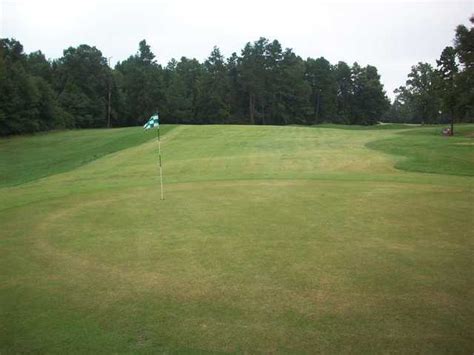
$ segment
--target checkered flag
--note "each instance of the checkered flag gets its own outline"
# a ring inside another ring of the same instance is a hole
[[[156,127],[159,129],[159,118],[158,114],[154,114],[143,127],[146,130]]]

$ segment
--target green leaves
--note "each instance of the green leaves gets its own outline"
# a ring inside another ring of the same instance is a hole
[[[436,123],[450,121],[452,128],[455,121],[472,121],[474,113],[474,29],[459,25],[456,29],[454,47],[449,46],[445,47],[437,61],[437,67],[436,71],[429,63],[419,63],[412,67],[405,85],[394,91],[397,96],[385,120],[393,122]],[[471,17],[471,23],[474,23],[474,17]],[[462,63],[460,67],[457,62]]]

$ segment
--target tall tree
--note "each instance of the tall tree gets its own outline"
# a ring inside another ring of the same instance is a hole
[[[394,90],[395,98],[389,110],[384,117],[384,122],[391,122],[410,123],[413,121],[414,115],[413,108],[411,104],[412,100],[411,93],[407,90],[405,86],[401,86]]]
[[[241,60],[235,52],[228,58],[226,66],[228,79],[229,89],[229,97],[230,116],[231,122],[238,123],[246,122],[242,119],[246,114],[248,106],[248,98],[246,97],[245,90],[242,83],[241,66],[240,64]]]
[[[458,72],[458,66],[456,62],[456,52],[453,47],[448,46],[442,52],[439,60],[437,60],[438,72],[440,78],[439,83],[443,107],[448,112],[451,125],[451,135],[454,135],[454,130],[455,110],[457,103],[458,91],[457,93],[456,84]]]
[[[316,59],[308,58],[306,62],[306,68],[305,77],[311,88],[312,118],[308,123],[320,123],[325,121],[329,121],[336,115],[337,103],[337,85],[331,65],[324,57],[321,57]]]
[[[230,106],[228,97],[229,93],[229,85],[226,64],[223,56],[218,48],[214,47],[210,55],[204,63],[202,77],[200,83],[199,111],[200,119],[203,123],[221,123],[226,121],[230,115]]]
[[[473,68],[474,66],[474,14],[470,19],[471,25],[470,29],[463,25],[459,25],[456,29],[454,42],[455,44],[455,48],[459,57],[460,62],[462,63],[465,68]]]
[[[281,44],[276,40],[271,41],[267,41],[264,47],[263,78],[263,94],[260,95],[260,101],[261,124],[281,124],[281,109],[280,104],[283,88],[283,82],[288,73],[285,57]]]
[[[5,135],[19,133],[33,132],[40,130],[40,123],[38,116],[39,91],[34,81],[28,73],[26,69],[26,56],[23,51],[23,47],[20,42],[13,39],[1,39],[0,45],[0,134]]]
[[[121,74],[117,77],[120,90],[119,94],[122,98],[124,102],[120,114],[125,117],[127,125],[134,125],[141,124],[147,119],[149,115],[162,106],[165,102],[165,98],[162,68],[156,62],[155,57],[146,41],[142,40],[139,44],[139,48],[138,52],[122,62],[117,63],[115,70]]]
[[[353,90],[352,109],[350,123],[355,124],[369,125],[377,123],[385,112],[389,109],[390,103],[383,89],[377,69],[373,66],[360,67],[357,63],[354,63],[352,70]]]
[[[0,39],[0,135],[26,133],[70,126],[71,119],[60,107],[56,98],[57,94],[53,90],[50,83],[51,77],[51,66],[41,53],[37,52],[27,55],[23,51],[23,47],[20,42],[12,39]]]
[[[337,107],[337,120],[334,122],[341,123],[349,123],[350,118],[351,114],[352,94],[352,75],[350,66],[346,62],[340,61],[334,68],[334,74],[336,82],[337,90],[337,95],[336,99]]]
[[[82,44],[76,48],[71,47],[63,51],[63,57],[58,60],[54,63],[55,79],[55,87],[58,92],[60,103],[69,114],[73,116],[76,127],[104,127],[106,123],[108,69],[107,60],[97,48]]]
[[[189,59],[183,56],[176,66],[176,71],[178,79],[183,85],[182,95],[188,104],[189,110],[183,118],[185,123],[203,123],[198,120],[200,114],[199,109],[199,100],[201,92],[200,89],[203,69],[201,64],[195,59]]]
[[[264,107],[265,69],[265,48],[268,43],[266,38],[261,37],[260,39],[252,44],[249,41],[244,48],[239,62],[242,81],[242,84],[248,98],[248,112],[251,124],[259,123],[255,120],[259,115],[257,110],[260,105],[260,108]]]
[[[286,49],[283,55],[282,66],[282,76],[279,93],[280,93],[279,102],[280,111],[279,116],[283,118],[283,122],[279,121],[275,123],[291,124],[294,123],[302,124],[306,123],[311,112],[311,106],[310,102],[311,88],[305,79],[305,64],[301,57],[297,56],[291,49]]]
[[[408,79],[406,83],[406,90],[410,93],[415,117],[414,118],[415,122],[426,123],[433,123],[438,121],[440,109],[440,100],[437,91],[438,84],[437,81],[438,77],[432,66],[428,63],[420,63],[412,67],[411,71],[408,75]]]
[[[457,77],[456,84],[459,94],[457,102],[457,112],[460,118],[464,120],[474,120],[474,16],[470,17],[471,26],[469,29],[463,25],[459,25],[456,29],[454,42],[457,55],[461,64],[461,70]]]

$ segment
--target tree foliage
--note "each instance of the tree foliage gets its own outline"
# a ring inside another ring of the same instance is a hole
[[[202,63],[193,58],[182,57],[179,61],[173,59],[164,67],[158,64],[155,54],[145,40],[140,41],[137,52],[111,68],[100,50],[84,44],[64,50],[62,58],[49,61],[40,50],[25,55],[21,43],[13,39],[0,39],[0,136],[61,128],[108,127],[109,99],[111,126],[141,125],[154,111],[159,110],[163,122],[195,124],[226,123],[253,124],[318,124],[322,122],[370,125],[382,120],[428,123],[434,123],[446,120],[471,120],[474,115],[474,30],[461,25],[456,28],[454,45],[444,48],[435,68],[427,63],[419,63],[412,67],[405,85],[396,90],[396,98],[390,107],[376,67],[340,62],[333,64],[323,57],[302,59],[291,48],[283,48],[280,42],[262,37],[246,44],[239,54],[233,52],[227,60],[216,46]]]
[[[456,121],[472,122],[474,118],[474,27],[474,15],[470,20],[472,25],[470,29],[463,25],[459,25],[455,30],[454,46],[445,47],[436,63],[438,67],[434,68],[428,63],[419,63],[411,68],[406,85],[395,90],[396,97],[390,109],[385,116],[384,120],[395,122],[428,123],[451,122],[451,133],[455,132],[453,126]]]

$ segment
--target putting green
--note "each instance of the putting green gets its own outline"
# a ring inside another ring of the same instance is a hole
[[[430,129],[397,130],[237,126],[178,126],[164,135],[162,143],[165,180],[165,200],[160,202],[156,142],[151,140],[102,157],[68,171],[0,190],[1,284],[0,352],[149,352],[164,351],[339,352],[471,352],[474,346],[471,328],[474,323],[473,252],[473,179],[468,162],[474,163],[470,138],[446,139],[430,133]],[[433,172],[440,168],[434,156],[438,143],[443,145],[443,160],[450,149],[463,156],[446,175],[395,169],[398,165],[413,170],[429,161]],[[434,148],[423,154],[426,145],[416,148],[416,158],[410,164],[409,152],[394,152],[394,142],[401,139],[404,147],[418,142],[417,130]]]

